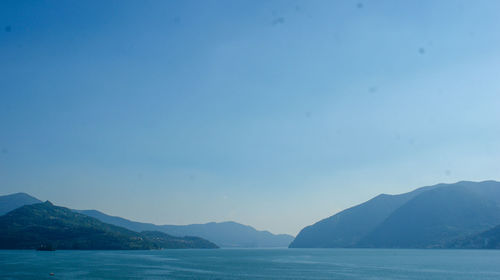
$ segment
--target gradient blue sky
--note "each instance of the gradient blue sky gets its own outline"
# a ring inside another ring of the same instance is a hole
[[[424,185],[463,180],[500,180],[500,1],[374,1],[6,1],[0,3],[0,194],[24,191],[44,200],[79,209],[95,209],[135,220],[167,224],[182,224],[232,220],[277,233],[296,234],[301,228],[381,193],[402,193]]]

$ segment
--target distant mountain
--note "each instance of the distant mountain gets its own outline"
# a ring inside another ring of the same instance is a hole
[[[59,249],[100,250],[124,250],[174,248],[217,248],[215,244],[200,238],[185,238],[175,237],[162,233],[147,232],[139,233],[120,227],[104,223],[96,219],[73,211],[67,208],[55,206],[48,202],[22,206],[0,217],[0,249],[33,249],[43,245],[47,245]]]
[[[293,241],[293,236],[285,234],[274,235],[268,231],[259,231],[250,226],[244,225],[234,222],[222,222],[218,223],[212,222],[210,223],[202,224],[180,225],[166,225],[160,226],[161,231],[174,235],[182,236],[189,235],[199,236],[208,239],[222,247],[241,247],[245,248],[270,247],[286,247]]]
[[[392,195],[382,194],[364,203],[342,211],[337,214],[304,228],[297,236],[290,246],[292,248],[331,248],[340,247],[344,248],[355,247],[361,239],[373,230],[381,223],[395,210],[412,198],[430,187],[415,190],[408,193],[397,195]]]
[[[198,236],[209,240],[221,247],[258,248],[259,247],[287,247],[294,237],[290,235],[282,234],[275,235],[267,231],[258,231],[252,227],[233,222],[229,222],[183,225],[156,225],[149,223],[143,223],[131,221],[120,217],[110,216],[95,210],[74,210],[80,213],[93,217],[107,223],[123,227],[136,231],[158,231],[167,233],[176,236]]]
[[[0,196],[0,216],[5,214],[13,210],[22,206],[27,205],[38,203],[39,203],[43,202],[25,193],[16,193],[14,194]]]
[[[441,248],[448,247],[453,240],[486,230],[500,223],[500,182],[488,181],[477,183],[464,181],[453,184],[442,184],[421,188],[411,192],[399,195],[381,195],[364,203],[341,212],[331,217],[303,229],[289,247],[295,248],[314,247],[365,247],[388,248]]]
[[[360,242],[360,246],[369,247],[439,248],[446,247],[451,240],[486,230],[500,223],[500,183],[494,182],[473,183],[469,182],[462,182],[457,184],[441,187],[422,193],[396,210],[372,232]]]
[[[125,228],[136,232],[149,231],[158,231],[177,236],[198,236],[209,240],[221,247],[250,247],[254,248],[259,247],[287,247],[295,237],[285,234],[280,234],[276,235],[266,231],[259,231],[251,227],[234,222],[210,223],[204,224],[180,225],[157,225],[149,223],[144,223],[132,221],[119,217],[111,216],[95,210],[74,210],[75,212],[95,218],[102,222]],[[41,201],[24,193],[0,196],[0,216],[24,205],[28,205],[41,202]]]

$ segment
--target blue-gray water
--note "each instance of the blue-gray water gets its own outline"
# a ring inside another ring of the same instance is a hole
[[[153,251],[65,251],[47,252],[25,251],[0,251],[0,279],[187,279],[500,279],[500,251],[454,250],[389,250],[367,249],[221,249],[219,250],[175,250]],[[49,276],[52,271],[55,276]]]

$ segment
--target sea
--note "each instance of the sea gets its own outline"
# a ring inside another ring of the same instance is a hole
[[[421,250],[387,249],[284,249],[232,249],[198,250],[194,249],[180,250],[136,251],[65,251],[43,252],[27,250],[0,250],[0,279],[427,279],[500,279],[500,250]]]

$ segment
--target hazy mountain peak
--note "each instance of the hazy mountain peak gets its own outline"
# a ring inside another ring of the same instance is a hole
[[[440,184],[416,189],[410,192],[396,195],[381,194],[359,205],[347,209],[303,229],[292,243],[290,247],[419,247],[444,247],[450,240],[486,229],[500,223],[500,183],[491,180],[480,182],[462,181],[451,184]]]
[[[28,205],[43,202],[36,198],[27,194],[23,192],[20,192],[8,195],[0,196],[0,215],[3,215],[13,210],[25,205]]]

